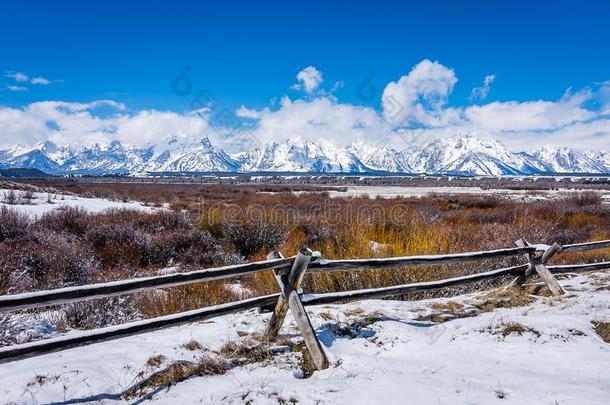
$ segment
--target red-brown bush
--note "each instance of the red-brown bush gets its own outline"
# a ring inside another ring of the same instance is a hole
[[[27,216],[16,211],[3,206],[0,209],[0,243],[6,240],[20,237],[26,234],[31,222]]]

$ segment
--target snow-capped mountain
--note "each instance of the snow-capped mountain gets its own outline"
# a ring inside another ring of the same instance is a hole
[[[46,142],[30,147],[17,146],[0,152],[0,168],[34,168],[53,174],[69,173],[95,175],[108,174],[127,174],[138,175],[157,172],[269,172],[412,173],[474,175],[508,175],[554,173],[591,173],[610,174],[610,153],[602,151],[580,152],[565,147],[540,149],[531,151],[514,153],[496,140],[479,138],[469,135],[462,135],[451,138],[435,140],[424,146],[412,145],[400,151],[386,145],[380,145],[358,140],[344,148],[337,147],[325,140],[312,141],[295,138],[263,145],[253,150],[230,155],[215,147],[206,136],[195,138],[183,136],[171,136],[157,143],[152,143],[139,147],[115,141],[75,149]]]
[[[378,145],[368,144],[361,140],[357,140],[348,146],[346,150],[356,157],[367,167],[375,170],[402,173],[409,173],[413,171],[404,155],[394,149],[384,145]]]
[[[122,144],[118,141],[112,141],[103,145],[95,144],[90,147],[84,148],[72,154],[60,167],[65,171],[75,173],[93,174],[97,175],[102,174],[121,174],[128,173],[139,170],[144,163],[146,151],[141,149]]]
[[[597,157],[590,157],[591,153],[581,153],[566,147],[551,148],[550,146],[536,150],[532,155],[530,160],[535,167],[540,170],[546,172],[571,173],[602,173],[606,172],[609,166],[604,162],[603,153],[598,153]]]
[[[211,143],[208,137],[205,136],[200,139],[196,139],[185,137],[171,136],[160,143],[149,147],[145,155],[147,159],[137,172],[230,172],[238,170],[239,164],[231,158],[222,150],[215,148]]]
[[[26,148],[18,145],[6,151],[0,151],[0,168],[4,169],[9,168],[19,168],[38,169],[50,174],[54,174],[61,171],[61,165],[49,156],[51,155],[47,143],[43,144],[38,144],[31,148]]]
[[[153,158],[141,171],[154,172],[233,172],[239,170],[239,164],[226,154],[225,151],[215,148],[207,137],[203,137],[202,139],[195,142],[191,142],[185,139],[178,140],[174,137],[172,138],[163,145],[158,145],[149,150],[152,154]],[[157,156],[154,152],[160,152]]]
[[[490,139],[482,139],[467,135],[456,137],[436,140],[419,149],[411,149],[403,154],[413,172],[418,173],[446,174],[497,175],[506,175],[527,174],[536,172],[529,162],[521,156],[510,152],[500,142]]]
[[[584,155],[588,158],[601,165],[601,166],[606,168],[610,167],[610,152],[604,151],[598,151],[594,152],[588,151],[590,152],[585,152]]]
[[[241,161],[240,171],[306,172],[343,172],[348,173],[369,171],[371,169],[366,166],[349,150],[337,148],[330,143],[322,140],[318,141],[304,141],[297,138],[278,143],[266,144],[247,155],[240,155]]]

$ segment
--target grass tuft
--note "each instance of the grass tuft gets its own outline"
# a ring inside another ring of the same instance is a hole
[[[595,320],[597,321],[592,321],[593,326],[595,331],[606,343],[610,343],[610,322],[600,321]]]
[[[509,308],[520,307],[529,305],[536,300],[526,292],[518,288],[512,288],[507,290],[500,289],[491,291],[487,293],[482,294],[471,302],[472,305],[484,312],[489,312],[499,308]]]
[[[192,351],[203,350],[203,346],[198,342],[194,340],[192,340],[181,346],[190,351]]]

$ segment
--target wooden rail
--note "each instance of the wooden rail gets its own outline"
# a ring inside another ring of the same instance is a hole
[[[604,240],[602,241],[587,242],[585,243],[571,244],[563,245],[561,253],[584,251],[596,249],[606,248],[610,248],[610,240]]]
[[[315,272],[323,272],[342,271],[360,269],[378,269],[394,267],[415,266],[426,266],[469,262],[501,257],[516,256],[528,253],[532,253],[538,250],[536,246],[520,247],[477,252],[472,252],[438,255],[425,255],[398,257],[363,259],[318,260],[310,264],[309,270]]]
[[[487,272],[458,277],[427,282],[416,283],[369,289],[357,290],[323,294],[317,294],[304,296],[304,301],[305,305],[318,305],[336,303],[340,303],[368,299],[375,299],[402,295],[410,293],[440,289],[457,285],[477,282],[488,279],[497,278],[509,275],[518,275],[524,273],[529,266],[523,265],[499,269]]]
[[[0,363],[22,359],[94,343],[101,342],[175,326],[251,309],[268,307],[276,302],[276,308],[265,334],[266,339],[274,339],[282,325],[287,309],[292,311],[310,352],[318,369],[328,367],[328,362],[303,306],[337,303],[374,298],[382,298],[416,292],[432,290],[507,276],[517,276],[521,285],[532,272],[534,267],[541,266],[551,274],[610,269],[610,262],[569,265],[545,265],[546,261],[554,254],[609,248],[610,240],[591,242],[561,246],[531,245],[522,240],[521,247],[440,255],[426,255],[386,258],[327,260],[321,259],[307,250],[302,250],[297,256],[285,258],[278,253],[272,254],[268,260],[183,273],[173,274],[14,295],[0,296],[0,312],[11,311],[77,302],[148,290],[243,276],[259,272],[272,270],[277,279],[282,293],[253,298],[191,311],[103,328],[25,344],[0,348]],[[423,266],[468,262],[494,258],[522,255],[531,258],[530,263],[469,275],[427,282],[325,294],[303,295],[299,288],[306,271],[321,272]],[[547,278],[546,283],[555,281]]]
[[[189,323],[206,320],[211,318],[269,305],[277,301],[279,294],[265,296],[219,305],[204,308],[145,320],[68,335],[24,344],[0,348],[0,362],[12,361],[68,349],[85,345],[102,342]]]
[[[94,299],[110,297],[129,293],[133,293],[151,289],[163,288],[243,276],[263,271],[274,270],[281,274],[289,270],[295,257],[290,257],[208,269],[182,273],[140,278],[72,287],[13,295],[0,296],[0,312],[4,312],[53,305],[72,303]]]

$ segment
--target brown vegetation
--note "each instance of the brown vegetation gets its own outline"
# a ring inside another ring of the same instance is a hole
[[[78,209],[57,210],[33,221],[8,209],[0,210],[0,293],[15,293],[157,274],[160,268],[179,266],[181,271],[263,259],[270,251],[278,249],[290,256],[304,245],[321,252],[324,258],[353,258],[463,252],[514,246],[514,241],[522,237],[537,243],[569,243],[610,238],[610,208],[588,193],[578,194],[555,201],[524,203],[477,196],[432,196],[420,198],[371,199],[367,197],[331,198],[314,186],[217,185],[66,182],[61,188],[94,196],[139,200],[152,205],[171,204],[174,210],[160,210],[152,214],[136,211],[112,211],[100,214],[90,214]],[[313,293],[386,286],[452,277],[522,263],[522,258],[515,257],[465,264],[353,272],[308,274],[303,285],[304,290]],[[135,294],[122,299],[121,319],[157,316],[230,301],[240,297],[224,282],[220,281]],[[109,309],[106,316],[93,318],[86,305],[109,306],[113,301],[103,300],[68,307],[68,327],[83,328],[98,326],[114,316]],[[473,305],[483,310],[509,305],[526,305],[532,297],[509,291],[488,297]],[[255,294],[277,292],[277,282],[268,272],[242,278],[241,285]],[[553,259],[556,264],[610,259],[610,249],[561,255]],[[434,292],[410,294],[409,299],[450,295],[498,285],[486,281],[478,285]],[[294,190],[307,190],[316,192],[295,195]]]
[[[594,330],[606,343],[610,343],[610,322],[600,321],[593,321]]]
[[[540,332],[539,332],[534,329],[525,326],[516,322],[511,322],[501,327],[500,334],[504,337],[514,334],[521,336],[525,333],[531,333],[538,337],[540,336]]]
[[[497,308],[510,308],[526,306],[534,302],[534,298],[525,291],[518,288],[512,288],[507,290],[501,289],[491,291],[480,295],[470,303],[480,310],[486,312],[490,312]]]

